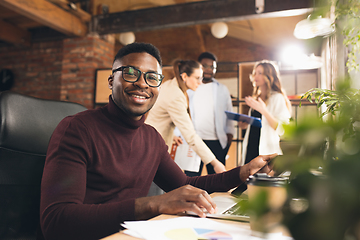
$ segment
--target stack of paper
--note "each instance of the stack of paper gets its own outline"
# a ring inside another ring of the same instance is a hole
[[[121,225],[126,228],[125,233],[132,236],[148,240],[238,240],[257,240],[262,239],[251,235],[252,235],[249,228],[233,225],[222,223],[206,218],[182,217],[173,218],[164,220],[140,221],[128,221]],[[283,240],[288,240],[292,238],[283,237],[281,233],[276,235],[276,238],[272,238],[270,239]]]

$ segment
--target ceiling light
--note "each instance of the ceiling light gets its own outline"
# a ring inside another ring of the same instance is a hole
[[[322,58],[314,55],[314,54],[307,55],[305,54],[301,54],[303,55],[298,55],[297,58],[290,59],[290,61],[285,61],[281,62],[281,70],[294,70],[305,69],[303,70],[310,69],[317,69],[323,66]]]
[[[135,34],[132,32],[124,32],[126,33],[121,33],[119,36],[119,40],[121,44],[126,45],[130,44],[134,42],[135,42]]]
[[[226,23],[222,22],[217,22],[213,24],[212,24],[211,28],[211,32],[213,36],[219,39],[223,38],[227,35],[228,31],[228,27]]]
[[[297,45],[291,45],[284,47],[281,53],[281,58],[280,62],[281,70],[287,70],[308,69],[316,69],[321,67],[322,65],[322,61],[321,57],[318,57],[313,54],[307,55],[301,47]]]
[[[308,18],[301,21],[297,23],[295,28],[294,31],[294,36],[299,39],[308,39],[313,38],[319,36],[327,36],[334,32],[335,31],[335,27],[333,23],[329,18],[325,18],[319,17],[314,19],[310,19],[310,15],[309,14]]]

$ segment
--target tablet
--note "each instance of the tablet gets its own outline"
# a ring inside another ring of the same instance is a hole
[[[232,120],[245,122],[249,124],[260,128],[262,127],[261,120],[262,119],[250,116],[243,114],[227,111],[225,111],[226,114],[228,119]]]

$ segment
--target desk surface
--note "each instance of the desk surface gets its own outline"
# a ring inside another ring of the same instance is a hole
[[[132,237],[122,232],[119,232],[102,239],[103,240],[137,240],[141,238]],[[238,226],[249,229],[250,227],[249,223],[236,221],[226,220],[217,219],[213,219],[213,220],[221,222]],[[167,215],[163,214],[151,219],[152,220],[161,220],[166,219],[179,217],[180,216],[172,215]]]
[[[104,238],[100,240],[137,240],[140,238],[133,237],[126,234],[121,231],[121,232],[116,233],[105,238]],[[235,221],[229,220],[217,219],[213,219],[213,220],[228,224],[239,226],[243,228],[250,229],[250,224],[246,222]],[[162,220],[166,219],[180,217],[176,215],[169,215],[164,214],[160,215],[149,220]],[[215,193],[211,194],[212,197],[222,195],[226,195],[229,193]]]
[[[102,239],[100,240],[139,240],[140,238],[133,237],[128,235],[121,231],[121,232],[116,233]],[[250,225],[248,222],[234,221],[230,220],[216,219],[212,218],[212,220],[218,221],[224,223],[247,229],[250,229]],[[179,217],[178,215],[169,215],[163,214],[158,216],[151,219],[149,220],[161,220]],[[280,226],[276,231],[278,232],[282,232],[284,236],[291,236],[287,229],[283,226]],[[230,193],[214,193],[210,195],[213,197],[216,196],[226,195]]]

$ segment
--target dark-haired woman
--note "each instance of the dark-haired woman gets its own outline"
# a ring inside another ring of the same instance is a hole
[[[209,163],[214,167],[216,174],[225,171],[225,167],[215,156],[202,140],[196,133],[188,111],[188,98],[186,90],[190,89],[195,91],[197,87],[201,84],[203,72],[201,64],[199,62],[191,60],[176,60],[173,66],[175,78],[164,82],[161,86],[160,92],[157,101],[147,116],[146,123],[147,123],[155,127],[162,136],[168,146],[169,146],[169,152],[173,142],[173,135],[175,127],[179,129],[184,139],[189,145],[201,158],[205,165]]]

